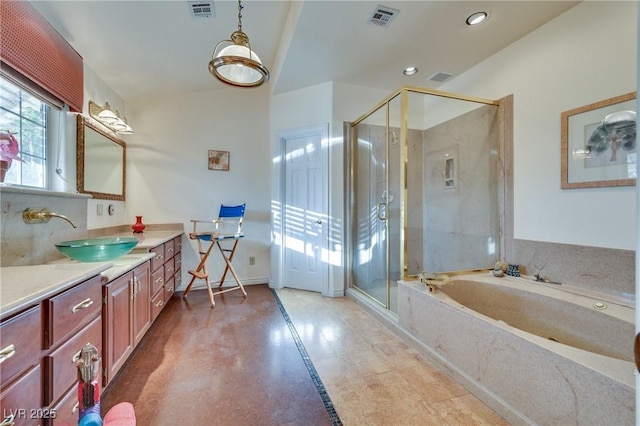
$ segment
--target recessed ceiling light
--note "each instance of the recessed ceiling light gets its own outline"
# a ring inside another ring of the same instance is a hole
[[[407,76],[411,76],[416,74],[418,72],[418,68],[414,67],[408,67],[403,70],[403,74]]]
[[[488,19],[488,13],[483,11],[479,11],[470,15],[466,20],[466,24],[471,26],[475,25],[478,25],[484,22]]]

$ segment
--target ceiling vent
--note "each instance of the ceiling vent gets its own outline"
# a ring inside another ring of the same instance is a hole
[[[443,82],[449,79],[453,75],[446,73],[442,72],[438,72],[428,78],[428,80],[436,82]]]
[[[390,8],[385,6],[377,5],[377,6],[369,18],[368,23],[383,27],[388,26],[392,20],[399,12],[399,10]]]
[[[188,1],[188,5],[190,13],[193,18],[206,18],[215,17],[215,12],[213,2],[209,1]]]

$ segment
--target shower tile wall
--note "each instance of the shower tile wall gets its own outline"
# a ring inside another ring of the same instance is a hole
[[[424,131],[422,153],[422,158],[424,237],[423,265],[425,271],[448,271],[492,267],[499,258],[498,169],[497,161],[498,127],[498,109],[490,106],[482,106],[472,111]]]

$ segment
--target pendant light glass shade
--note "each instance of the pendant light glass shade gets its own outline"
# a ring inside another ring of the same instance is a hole
[[[269,72],[267,68],[262,65],[262,62],[256,53],[252,51],[248,36],[242,31],[241,14],[242,6],[239,0],[238,30],[233,33],[230,40],[224,40],[218,43],[214,49],[211,60],[208,67],[210,73],[226,84],[239,87],[257,87],[269,80]]]

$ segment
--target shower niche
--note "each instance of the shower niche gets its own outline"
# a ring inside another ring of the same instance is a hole
[[[502,180],[499,102],[415,87],[405,87],[393,93],[355,121],[345,124],[345,158],[349,169],[345,205],[349,232],[347,241],[348,285],[390,311],[397,313],[397,281],[415,279],[420,271],[443,272],[493,267],[503,249],[501,229],[504,184]]]

